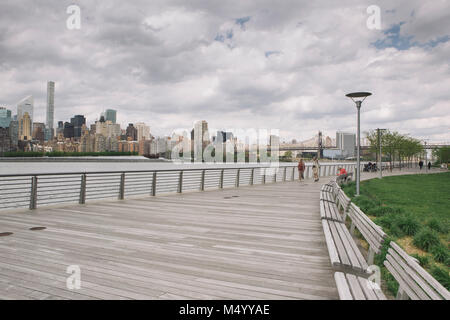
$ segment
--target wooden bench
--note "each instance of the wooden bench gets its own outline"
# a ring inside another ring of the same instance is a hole
[[[333,267],[345,272],[350,271],[364,275],[367,275],[368,271],[368,266],[366,261],[361,253],[344,223],[325,219],[322,219],[322,224],[325,237],[330,258]]]
[[[347,274],[340,272],[336,272],[334,276],[340,300],[387,300],[381,289],[377,284],[365,278],[353,275],[354,274]]]
[[[346,213],[349,207],[351,200],[345,193],[342,189],[339,188],[338,194],[336,198],[338,208],[342,208],[344,215]]]
[[[343,219],[334,201],[322,200],[321,198],[320,203],[320,209],[321,219],[326,219],[341,222],[343,222]]]
[[[450,300],[450,293],[435,279],[426,271],[410,256],[395,243],[391,242],[384,264],[389,271],[399,284],[399,289],[397,295],[397,299],[405,300],[409,298],[413,300]]]
[[[321,189],[322,192],[326,192],[333,193],[334,189],[332,185],[330,184],[324,184]]]
[[[328,201],[334,203],[335,203],[335,198],[332,192],[321,191],[320,194],[320,200],[323,201]]]
[[[367,261],[369,265],[373,264],[374,254],[379,254],[386,236],[381,227],[377,225],[363,212],[354,203],[350,203],[348,214],[351,220],[350,232],[353,236],[355,227],[357,228],[369,245],[368,259]],[[343,220],[345,221],[346,217],[346,213],[344,213]]]

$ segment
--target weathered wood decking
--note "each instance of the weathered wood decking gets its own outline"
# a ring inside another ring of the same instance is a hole
[[[319,190],[322,182],[314,184],[310,181],[300,183],[296,181],[259,186],[153,197],[51,208],[43,208],[33,211],[1,213],[0,232],[14,232],[11,236],[0,237],[0,299],[338,299],[321,223],[319,211]],[[68,290],[66,286],[68,265],[79,265],[81,269],[81,290]],[[30,231],[29,227],[44,226],[46,230]]]

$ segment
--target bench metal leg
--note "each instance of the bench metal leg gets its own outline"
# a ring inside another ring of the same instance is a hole
[[[405,291],[400,287],[399,287],[396,298],[398,300],[408,300],[409,298]]]
[[[353,236],[354,235],[355,227],[354,223],[352,221],[350,228],[350,232]]]
[[[373,265],[374,260],[374,256],[375,252],[374,251],[372,248],[373,247],[369,247],[368,256],[368,265]]]

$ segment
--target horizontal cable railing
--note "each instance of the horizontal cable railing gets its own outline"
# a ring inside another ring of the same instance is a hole
[[[40,206],[62,203],[76,203],[83,204],[89,201],[104,199],[122,199],[141,196],[155,196],[161,194],[186,192],[230,188],[295,180],[299,178],[296,163],[295,165],[244,167],[202,168],[121,171],[87,172],[48,173],[34,174],[14,174],[0,175],[0,209],[24,208],[35,209]],[[326,176],[335,175],[338,167],[344,167],[349,172],[354,172],[355,163],[338,164],[334,163],[321,163],[320,168],[320,176]],[[307,164],[304,174],[305,178],[311,178],[313,174],[311,164]]]

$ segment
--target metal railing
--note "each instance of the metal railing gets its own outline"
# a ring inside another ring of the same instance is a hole
[[[89,201],[103,199],[117,199],[121,200],[135,196],[147,195],[152,196],[169,193],[181,193],[189,191],[201,191],[273,183],[298,179],[297,164],[277,167],[264,166],[248,167],[198,168],[152,170],[80,172],[28,174],[22,174],[0,175],[0,209],[23,208],[35,209],[39,206],[62,203],[75,203],[84,204]],[[320,176],[326,176],[335,175],[338,167],[344,167],[349,172],[354,172],[355,163],[323,163],[320,167]],[[305,178],[311,178],[313,174],[311,164],[306,164]]]

